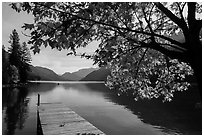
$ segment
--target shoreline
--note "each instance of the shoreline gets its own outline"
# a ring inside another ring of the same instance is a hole
[[[29,83],[19,83],[17,84],[2,84],[2,88],[13,87],[21,87],[27,85]]]
[[[58,84],[69,83],[105,83],[105,81],[28,81],[28,83],[54,83]]]

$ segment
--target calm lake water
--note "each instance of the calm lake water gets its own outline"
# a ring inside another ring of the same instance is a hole
[[[130,99],[119,97],[112,91],[105,87],[103,83],[95,83],[93,82],[89,83],[83,82],[79,83],[71,82],[61,82],[58,84],[54,82],[48,83],[44,82],[39,84],[33,83],[26,85],[26,87],[16,88],[3,88],[2,93],[2,133],[5,134],[28,134],[26,135],[36,134],[37,121],[36,106],[38,92],[41,96],[41,102],[61,102],[66,105],[98,128],[106,134],[113,135],[122,135],[135,134],[133,135],[146,134],[202,134],[202,116],[201,109],[195,109],[188,98],[179,99],[171,103],[163,103],[159,101],[150,100],[152,101],[141,101],[135,102]]]

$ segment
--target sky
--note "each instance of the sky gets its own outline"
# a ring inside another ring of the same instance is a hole
[[[65,72],[73,72],[83,68],[97,67],[98,66],[93,66],[93,61],[78,57],[74,56],[67,56],[68,50],[65,50],[59,51],[56,49],[52,49],[48,47],[41,46],[41,50],[39,54],[34,55],[32,51],[30,52],[31,54],[32,60],[31,64],[35,66],[40,66],[52,69],[52,70],[58,74],[62,74]],[[25,41],[26,42],[30,39],[21,33],[29,34],[30,33],[23,31],[25,30],[20,27],[25,23],[31,23],[35,20],[33,20],[33,16],[26,13],[27,12],[22,12],[18,13],[13,10],[13,9],[9,7],[7,2],[3,2],[2,5],[2,45],[3,45],[7,48],[11,45],[7,42],[9,41],[9,37],[12,32],[12,30],[16,29],[19,35],[20,41],[21,43]],[[79,53],[83,51],[84,52],[89,53],[93,53],[97,47],[98,43],[97,41],[90,43],[86,48],[82,48],[78,50]],[[28,45],[30,49],[30,47],[32,45]]]
[[[74,56],[67,56],[68,51],[67,50],[59,51],[56,49],[52,49],[49,47],[46,48],[42,46],[41,49],[40,54],[35,54],[35,56],[31,50],[32,62],[31,64],[35,66],[40,66],[52,69],[54,71],[58,74],[62,74],[65,72],[73,72],[83,68],[96,67],[98,66],[93,66],[93,61],[78,57]],[[25,41],[26,43],[29,39],[29,38],[23,35],[22,32],[28,34],[29,36],[29,33],[24,31],[21,27],[24,23],[32,23],[34,19],[32,15],[27,14],[26,12],[22,12],[18,13],[8,6],[8,3],[4,2],[2,4],[2,44],[6,47],[10,46],[8,42],[9,41],[9,37],[12,32],[13,29],[16,29],[19,35],[21,42],[21,43]],[[85,48],[79,49],[79,53],[82,52],[93,53],[97,47],[98,43],[94,42],[90,44]],[[174,39],[178,40],[183,39],[183,38],[176,35]],[[203,15],[198,15],[201,16]]]

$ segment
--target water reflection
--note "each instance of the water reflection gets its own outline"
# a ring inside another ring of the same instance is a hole
[[[36,128],[36,124],[30,124],[37,120],[34,118],[30,120],[27,116],[32,113],[28,113],[29,109],[33,109],[36,104],[37,93],[41,93],[42,102],[50,101],[57,102],[61,102],[72,107],[79,112],[80,115],[90,121],[97,127],[103,129],[103,131],[108,134],[202,134],[202,111],[194,108],[194,102],[197,100],[196,95],[188,94],[191,92],[187,92],[186,98],[182,92],[182,97],[176,97],[172,103],[161,103],[161,101],[155,100],[145,100],[136,102],[129,98],[120,96],[120,98],[101,83],[60,83],[59,85],[56,83],[30,83],[27,87],[15,88],[7,88],[3,89],[2,100],[3,115],[5,126],[2,134],[16,134],[17,129],[20,130],[29,126],[35,132]],[[27,120],[28,125],[24,126]],[[34,111],[34,116],[36,111]],[[30,100],[27,97],[29,96]]]
[[[28,90],[29,88],[29,93],[32,92],[44,93],[52,91],[57,85],[57,83],[29,83],[29,87]]]
[[[134,114],[138,116],[139,119],[145,123],[150,124],[157,128],[161,129],[163,133],[170,134],[201,134],[202,132],[202,114],[201,110],[197,109],[194,108],[194,105],[197,100],[198,95],[196,95],[194,91],[193,93],[189,92],[180,94],[175,97],[173,102],[169,103],[162,103],[161,100],[142,100],[135,102],[133,99],[125,97],[118,97],[117,95],[113,94],[110,93],[109,89],[102,84],[86,84],[86,86],[95,91],[102,92],[106,91],[106,94],[104,94],[105,98],[106,98],[119,105],[125,106],[125,108],[129,110]]]
[[[90,106],[99,105],[101,110],[106,109],[107,104],[100,99],[102,98],[118,105],[122,106],[133,114],[137,116],[142,122],[152,126],[157,129],[166,134],[201,134],[202,124],[202,115],[201,110],[194,109],[194,104],[196,99],[191,97],[196,97],[196,95],[189,94],[185,98],[185,94],[183,92],[181,97],[176,97],[173,102],[169,103],[164,103],[160,100],[142,100],[137,102],[133,101],[133,99],[125,97],[118,97],[114,92],[109,90],[104,84],[100,83],[60,83],[60,85],[54,84],[45,84],[41,84],[30,88],[36,89],[40,92],[54,91],[48,100],[61,101],[70,105],[80,107],[79,113],[80,112],[92,120],[94,120],[88,116],[92,112],[87,112],[88,109],[93,110]],[[187,94],[190,92],[186,92]],[[97,110],[101,112],[103,111]],[[103,120],[106,121],[106,119]]]
[[[6,128],[4,132],[3,130],[3,134],[7,134],[11,135],[15,134],[15,130],[17,129],[21,130],[24,128],[24,124],[28,116],[28,107],[29,99],[27,98],[26,97],[28,93],[28,92],[27,88],[23,87],[19,88],[8,88],[3,90],[2,97],[2,107],[4,112],[5,110],[5,114],[4,121],[6,125]]]
[[[69,83],[71,84],[65,83],[60,85],[67,91],[73,91],[77,92],[82,96],[77,96],[79,101],[77,105],[81,105],[87,103],[88,106],[93,105],[91,101],[94,99],[90,98],[100,96],[105,99],[116,104],[124,107],[135,115],[144,123],[151,125],[166,134],[201,134],[202,124],[202,115],[201,110],[195,109],[194,105],[197,100],[197,95],[193,94],[190,92],[183,93],[175,97],[173,102],[169,103],[164,103],[160,100],[142,100],[135,102],[132,98],[122,97],[118,97],[114,92],[109,90],[104,84],[100,83],[86,83],[82,84],[76,83]],[[62,100],[66,98],[70,100],[69,105],[72,101],[78,99],[67,98],[65,94]],[[100,101],[99,101],[94,103],[96,104]],[[71,93],[68,95],[71,96]],[[105,108],[100,108],[103,109]]]

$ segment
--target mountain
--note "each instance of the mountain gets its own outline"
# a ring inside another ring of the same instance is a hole
[[[77,75],[69,72],[64,73],[62,76],[61,74],[61,78],[63,78],[65,80],[71,80],[76,81],[81,79],[82,78]]]
[[[76,81],[81,79],[87,75],[95,70],[97,70],[97,68],[92,68],[82,69],[72,73],[68,72],[67,72],[60,76],[55,73],[55,72],[50,69],[38,66],[35,66],[35,67],[31,65],[30,67],[30,71],[28,73],[28,80],[39,80],[56,81]]]
[[[52,81],[63,80],[63,78],[62,78],[53,71],[47,68],[42,67],[38,66],[35,66],[35,67],[31,65],[30,67],[30,71],[28,73],[28,80],[45,80]]]
[[[72,73],[72,74],[77,75],[80,79],[79,80],[85,77],[92,72],[99,69],[100,68],[84,68],[86,69],[81,69],[77,71]]]
[[[110,70],[105,68],[101,68],[99,69],[94,71],[89,74],[85,77],[80,80],[82,81],[106,81],[108,75],[110,75]]]

